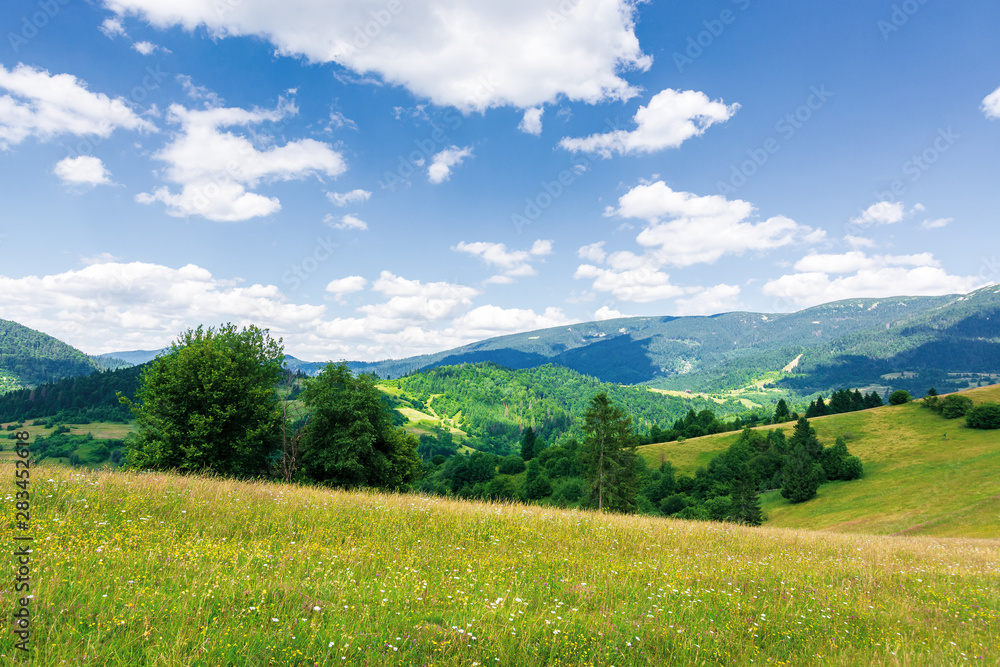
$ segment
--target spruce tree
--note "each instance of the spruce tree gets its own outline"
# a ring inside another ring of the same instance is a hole
[[[640,481],[636,469],[636,438],[632,428],[631,420],[622,409],[612,404],[606,393],[602,392],[594,396],[586,413],[583,429],[586,435],[580,455],[581,468],[591,487],[590,502],[600,510],[607,509],[622,512],[634,511],[636,504],[636,498]]]
[[[794,504],[806,501],[814,497],[820,484],[822,472],[822,466],[809,456],[803,444],[797,444],[788,458],[782,471],[783,483],[780,494]]]
[[[526,462],[532,460],[535,454],[535,447],[536,437],[532,428],[529,426],[523,433],[521,441],[521,458]]]

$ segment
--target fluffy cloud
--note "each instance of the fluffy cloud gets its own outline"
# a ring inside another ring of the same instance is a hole
[[[472,151],[471,147],[466,147],[460,148],[456,146],[452,146],[432,156],[431,163],[428,168],[428,177],[430,182],[436,184],[449,180],[452,167],[461,165],[465,158],[472,156]]]
[[[521,122],[518,127],[519,130],[525,133],[533,135],[540,135],[542,130],[542,123],[541,119],[544,110],[541,108],[530,108],[525,111]]]
[[[536,314],[533,310],[512,308],[506,309],[491,305],[476,308],[455,320],[452,325],[453,329],[464,332],[478,340],[504,334],[548,328],[570,324],[574,322],[565,316],[560,309],[549,307],[541,314]]]
[[[159,51],[169,54],[170,50],[166,48],[148,41],[139,41],[132,44],[132,48],[139,53],[147,56]]]
[[[617,310],[605,305],[599,308],[594,314],[594,320],[601,321],[625,317],[624,314]]]
[[[578,266],[574,278],[593,280],[593,289],[602,292],[606,292],[623,301],[646,303],[679,296],[685,293],[685,289],[671,283],[670,276],[655,268],[644,267],[622,270],[611,269],[586,264]]]
[[[375,75],[388,83],[401,85],[438,105],[478,111],[497,106],[511,106],[525,109],[553,102],[559,97],[592,103],[628,99],[637,91],[619,75],[626,69],[648,69],[652,60],[643,54],[634,32],[635,5],[630,0],[516,0],[468,3],[457,0],[417,3],[395,0],[375,5],[367,1],[288,0],[282,3],[258,0],[225,3],[223,12],[212,2],[163,2],[159,0],[104,0],[105,6],[119,16],[137,15],[161,30],[179,25],[190,31],[202,25],[216,38],[252,35],[271,41],[280,55],[301,57],[311,62],[335,62],[363,76]]]
[[[715,286],[703,289],[699,288],[695,291],[693,296],[686,298],[678,298],[675,302],[675,314],[680,315],[708,315],[736,310],[739,306],[740,287],[726,284],[720,284]]]
[[[309,139],[292,141],[284,145],[258,149],[250,139],[221,129],[228,127],[258,125],[265,122],[276,122],[298,111],[293,104],[282,101],[275,110],[246,110],[238,108],[211,108],[203,110],[190,110],[176,104],[170,106],[167,121],[181,125],[181,130],[168,145],[155,154],[155,158],[167,164],[166,179],[181,186],[179,194],[164,186],[151,193],[142,193],[135,198],[138,202],[148,204],[159,201],[166,205],[168,214],[179,217],[199,215],[213,221],[238,221],[271,214],[281,209],[279,199],[247,191],[263,182],[296,180],[315,175],[337,176],[347,170],[342,155],[324,143]]]
[[[984,99],[982,103],[982,110],[987,117],[993,119],[1000,119],[1000,87]]]
[[[501,269],[502,273],[489,279],[488,283],[507,284],[513,282],[514,278],[535,275],[536,271],[530,263],[533,259],[543,257],[552,254],[552,242],[548,240],[536,240],[529,250],[511,251],[503,243],[475,242],[471,243],[461,242],[451,249],[455,251],[465,253],[481,258],[487,265]]]
[[[956,276],[948,274],[930,253],[898,256],[887,255],[871,256],[856,251],[838,255],[808,255],[795,264],[796,273],[782,276],[765,284],[762,293],[776,298],[789,307],[806,307],[849,298],[880,298],[904,293],[910,295],[939,295],[969,292],[983,285],[983,280],[975,276]]]
[[[921,228],[926,229],[938,229],[946,226],[953,222],[953,218],[939,218],[937,219],[927,219],[921,224]]]
[[[326,192],[327,198],[337,206],[342,207],[352,204],[365,202],[371,197],[372,192],[361,189],[355,189],[345,193],[340,193]]]
[[[583,138],[565,138],[560,141],[560,146],[571,151],[595,153],[607,158],[613,154],[648,153],[679,146],[688,139],[700,135],[714,123],[726,121],[740,108],[739,104],[727,105],[720,101],[711,101],[704,93],[692,90],[682,91],[665,89],[653,97],[647,106],[640,107],[633,118],[637,128],[631,131],[617,130],[603,134],[596,134]]]
[[[145,131],[155,131],[156,127],[135,114],[123,98],[110,98],[103,94],[90,92],[84,82],[69,74],[51,74],[47,71],[20,64],[10,71],[0,64],[0,89],[7,92],[0,97],[0,150],[6,150],[32,136],[44,141],[63,134],[99,136],[106,139],[117,128]]]
[[[799,224],[784,216],[776,216],[760,222],[750,221],[755,207],[743,200],[728,200],[721,195],[699,196],[691,193],[674,191],[661,181],[637,186],[620,198],[618,208],[608,208],[607,215],[645,220],[648,224],[637,236],[638,243],[648,249],[646,255],[640,259],[628,252],[611,254],[608,261],[617,268],[635,266],[637,262],[684,267],[700,263],[713,263],[726,254],[740,254],[749,250],[763,251],[803,242],[810,243],[823,239],[824,233]]]
[[[99,28],[103,34],[112,39],[117,36],[128,36],[120,19],[113,17],[109,17],[104,20]]]
[[[293,303],[275,285],[243,285],[239,281],[217,278],[204,268],[192,264],[177,268],[148,263],[118,261],[106,254],[86,260],[87,267],[55,275],[12,278],[0,275],[0,291],[5,297],[0,306],[0,318],[14,320],[57,337],[92,354],[130,349],[156,349],[168,345],[185,329],[202,324],[213,327],[225,322],[269,328],[273,337],[283,337],[286,351],[299,358],[319,361],[345,359],[370,360],[397,358],[443,350],[492,336],[571,323],[559,309],[549,308],[542,312],[485,305],[473,308],[472,299],[480,293],[475,288],[444,282],[425,283],[383,272],[371,287],[385,301],[360,307],[358,317],[332,317],[327,307]],[[364,291],[369,282],[360,275],[331,280],[326,291],[342,303],[345,295]]]
[[[862,226],[873,225],[894,224],[903,220],[906,214],[903,204],[900,202],[891,202],[884,201],[871,205],[858,216],[851,219],[851,223]]]
[[[92,156],[81,156],[74,158],[64,158],[55,165],[54,172],[65,184],[91,186],[111,183],[110,174],[100,159]]]
[[[578,258],[595,263],[602,263],[608,255],[603,248],[606,242],[602,241],[584,246],[582,246],[578,251]]]
[[[352,229],[356,230],[363,231],[368,229],[367,223],[352,215],[345,215],[338,219],[331,215],[324,216],[325,223],[335,229],[342,230]]]

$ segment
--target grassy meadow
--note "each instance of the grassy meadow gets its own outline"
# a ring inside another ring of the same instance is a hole
[[[40,466],[32,472],[32,517],[34,529],[32,664],[39,665],[161,666],[242,665],[933,665],[998,664],[1000,658],[1000,541],[838,534],[606,515],[509,504],[485,504],[409,495],[340,492],[263,483]],[[13,558],[8,556],[8,577],[0,586],[3,608],[12,609]],[[0,645],[2,664],[20,664],[8,632]],[[12,474],[3,523],[13,526]]]
[[[762,497],[768,526],[857,533],[1000,538],[1000,432],[965,429],[963,419],[947,420],[914,402],[907,404],[810,419],[822,444],[832,446],[837,436],[844,436],[851,453],[860,457],[864,465],[864,478],[849,482],[835,482],[821,486],[816,499],[794,506],[773,490]],[[728,433],[675,443],[651,445],[639,449],[652,466],[669,459],[682,473],[691,474],[737,440],[738,434]],[[1000,385],[962,392],[976,402],[1000,402]],[[790,435],[794,423],[780,425]]]

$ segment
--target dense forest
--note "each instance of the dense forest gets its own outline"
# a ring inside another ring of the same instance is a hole
[[[0,390],[33,385],[92,372],[98,367],[88,356],[72,347],[50,336],[12,321],[0,320],[0,379]]]
[[[128,408],[118,402],[116,391],[130,397],[134,396],[139,387],[139,377],[145,365],[109,371],[98,371],[85,375],[63,379],[52,383],[45,383],[30,389],[20,389],[0,396],[0,422],[19,421],[30,419],[55,416],[62,423],[87,423],[93,421],[125,422],[133,418]]]
[[[423,410],[429,405],[439,416],[456,421],[469,436],[468,445],[479,450],[503,454],[515,451],[525,428],[532,427],[536,435],[550,442],[562,434],[578,433],[578,423],[592,395],[603,391],[632,417],[635,428],[646,434],[655,426],[665,430],[693,409],[700,411],[709,409],[721,415],[745,414],[746,408],[737,401],[718,403],[698,397],[683,398],[665,395],[642,388],[625,387],[600,381],[568,369],[550,365],[515,371],[490,363],[435,368],[383,383],[387,386],[398,388],[416,410]]]

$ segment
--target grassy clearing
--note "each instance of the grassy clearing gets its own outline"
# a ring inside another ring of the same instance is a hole
[[[824,445],[831,445],[840,434],[846,438],[850,452],[862,458],[866,475],[860,480],[823,485],[815,499],[793,506],[776,492],[765,494],[762,502],[771,526],[847,532],[1000,538],[1000,433],[964,428],[964,419],[946,420],[915,403],[818,418],[810,421]],[[650,463],[658,466],[662,456],[688,475],[732,444],[738,434],[722,434],[678,443],[666,443],[639,448]],[[964,392],[977,403],[987,401],[1000,402],[1000,385]],[[790,433],[792,424],[781,425]]]
[[[997,664],[1000,657],[1000,541],[843,535],[550,510],[513,504],[479,504],[416,496],[339,492],[156,474],[134,474],[36,467],[33,477],[35,665],[541,665],[922,665]],[[15,662],[9,637],[0,647],[8,664]],[[14,504],[8,499],[2,510],[10,527]],[[8,586],[0,594],[5,609],[13,607]]]

